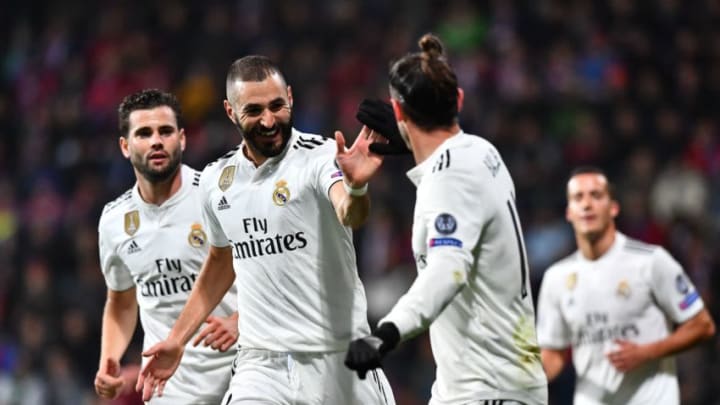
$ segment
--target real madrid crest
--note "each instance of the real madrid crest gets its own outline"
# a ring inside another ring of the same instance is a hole
[[[617,294],[622,297],[627,298],[629,297],[631,292],[629,283],[625,280],[621,280],[618,285],[617,290]]]
[[[139,210],[133,210],[125,214],[124,221],[124,230],[129,236],[133,236],[139,228],[140,224]]]
[[[577,273],[572,273],[567,276],[566,281],[566,287],[568,290],[572,290],[575,288],[577,281]]]
[[[235,174],[236,166],[232,165],[233,166],[226,166],[223,170],[218,180],[218,186],[222,191],[226,191],[233,183]]]
[[[289,200],[291,195],[290,191],[287,186],[287,182],[285,180],[281,180],[276,183],[276,187],[273,192],[272,197],[274,203],[279,206],[285,206]]]
[[[198,223],[193,223],[191,226],[191,230],[188,236],[188,241],[191,246],[198,248],[204,246],[206,242],[207,238],[206,234],[202,229],[202,225]]]

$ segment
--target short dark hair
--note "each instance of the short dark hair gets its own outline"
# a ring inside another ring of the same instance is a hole
[[[238,59],[233,62],[228,71],[226,79],[226,91],[228,99],[230,99],[230,90],[233,83],[238,80],[243,81],[250,81],[259,82],[265,80],[269,75],[277,74],[285,81],[284,77],[275,63],[268,57],[260,55],[249,55]]]
[[[573,177],[584,174],[596,174],[605,177],[607,184],[608,194],[612,200],[616,200],[616,193],[614,184],[610,181],[609,177],[605,171],[599,167],[591,165],[585,165],[574,168],[571,172],[566,182],[566,185]]]
[[[445,58],[443,45],[439,38],[429,33],[422,36],[418,43],[421,51],[407,54],[392,64],[390,70],[390,86],[391,96],[399,102],[405,114],[417,125],[426,130],[430,130],[440,127],[447,127],[456,123],[458,115],[458,86],[457,77]]]
[[[132,112],[138,110],[145,110],[163,106],[168,106],[173,110],[178,128],[182,128],[182,112],[179,101],[173,94],[156,89],[145,89],[126,96],[121,103],[118,109],[118,123],[121,136],[127,137],[129,129],[129,117]]]

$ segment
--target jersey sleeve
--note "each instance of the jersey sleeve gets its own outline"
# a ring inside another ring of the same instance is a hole
[[[562,314],[560,304],[560,298],[557,293],[561,288],[556,281],[557,277],[553,277],[553,271],[547,270],[542,281],[539,293],[537,308],[537,327],[538,343],[540,347],[552,349],[563,349],[569,347],[571,344],[570,338],[571,336],[569,328]]]
[[[99,247],[100,265],[105,281],[107,288],[114,291],[124,291],[132,288],[135,284],[132,278],[130,271],[125,264],[122,259],[117,253],[117,247],[112,244],[110,236],[104,228],[102,218],[101,218],[98,237]]]
[[[335,154],[336,144],[334,140],[328,140],[323,146],[314,162],[315,166],[315,185],[317,192],[329,199],[329,191],[331,186],[337,182],[343,180],[343,173],[337,165],[335,161]]]
[[[692,318],[702,310],[704,304],[697,290],[678,262],[663,248],[658,248],[653,253],[652,264],[650,270],[650,282],[655,300],[667,316],[674,322],[680,324]]]
[[[213,208],[214,206],[211,201],[211,187],[209,178],[210,176],[208,167],[206,167],[201,176],[200,181],[200,197],[201,201],[202,217],[208,232],[208,239],[211,246],[222,247],[226,247],[231,244],[220,223]]]
[[[380,323],[393,322],[398,328],[403,338],[413,336],[428,327],[449,303],[466,283],[473,260],[472,250],[478,241],[484,220],[482,213],[469,209],[477,206],[465,190],[468,182],[451,175],[440,175],[427,178],[428,183],[419,190],[415,221],[420,221],[427,232],[425,243],[427,244],[426,267],[418,272],[418,276],[409,290],[398,302],[391,312]],[[481,192],[475,189],[475,195]]]

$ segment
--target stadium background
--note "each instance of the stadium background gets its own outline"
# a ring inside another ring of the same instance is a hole
[[[132,185],[132,170],[117,150],[116,107],[124,95],[147,86],[174,91],[182,100],[189,137],[185,162],[199,169],[240,140],[222,110],[225,71],[234,58],[251,53],[266,54],[279,62],[295,92],[294,122],[299,129],[328,135],[338,128],[354,136],[359,128],[353,114],[361,97],[387,97],[387,70],[389,61],[415,49],[419,35],[432,30],[444,41],[467,98],[460,122],[466,131],[484,136],[498,146],[514,177],[531,266],[535,295],[546,266],[571,251],[574,241],[564,218],[564,184],[569,168],[589,162],[606,168],[616,182],[621,205],[620,229],[632,237],[665,246],[683,264],[718,322],[718,229],[720,225],[720,142],[715,101],[720,93],[720,4],[716,1],[545,0],[521,1],[312,0],[158,1],[3,1],[0,10],[0,404],[99,404],[91,388],[99,351],[99,335],[105,288],[98,266],[96,225],[103,205]],[[384,313],[415,276],[409,241],[414,190],[403,174],[413,163],[407,159],[387,159],[382,172],[371,184],[373,211],[369,222],[357,235],[358,261],[368,294],[371,321]],[[427,338],[422,336],[387,359],[387,370],[400,405],[426,403],[434,370]],[[678,357],[684,404],[720,404],[718,338]],[[569,403],[573,375],[568,373],[550,387],[554,404]],[[127,361],[137,361],[138,348],[135,344]]]

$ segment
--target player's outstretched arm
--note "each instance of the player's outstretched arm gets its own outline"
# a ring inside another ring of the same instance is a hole
[[[213,349],[225,352],[236,343],[238,336],[237,322],[238,320],[238,311],[227,317],[210,316],[205,320],[206,326],[200,332],[192,342],[195,347],[203,341],[204,346],[209,346]]]
[[[131,340],[136,327],[138,307],[135,294],[135,287],[124,291],[118,291],[108,290],[102,321],[101,348],[99,367],[94,381],[95,391],[101,398],[114,399],[121,393],[124,381],[121,375],[120,361]]]
[[[715,333],[715,325],[707,309],[703,308],[698,314],[680,325],[667,338],[647,344],[637,344],[629,341],[619,340],[615,342],[618,349],[607,354],[607,358],[619,371],[626,372],[635,369],[648,361],[676,354],[688,349],[704,340],[710,339]]]
[[[219,247],[211,246],[199,276],[185,305],[182,312],[175,323],[166,340],[162,341],[142,353],[144,357],[151,357],[141,371],[137,381],[136,389],[143,392],[143,401],[148,401],[156,391],[160,397],[167,381],[173,374],[179,365],[186,344],[233,284],[235,277],[232,265],[232,255],[230,247]]]

